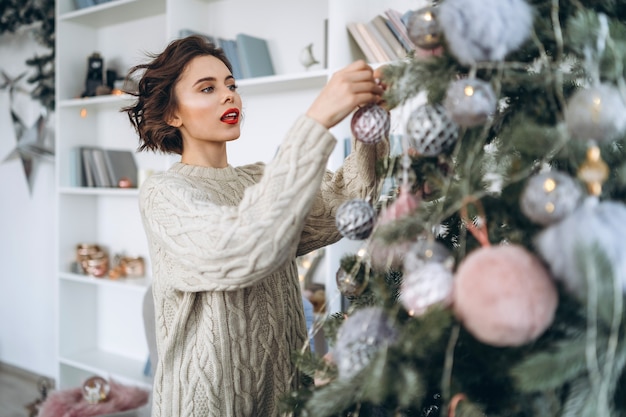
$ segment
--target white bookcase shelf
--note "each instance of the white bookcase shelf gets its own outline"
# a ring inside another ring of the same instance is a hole
[[[237,80],[243,100],[245,121],[240,139],[229,144],[229,162],[234,165],[271,160],[294,119],[304,113],[335,71],[363,56],[350,37],[345,25],[351,21],[367,21],[388,8],[403,10],[420,8],[413,0],[335,0],[300,2],[283,0],[115,0],[88,8],[76,9],[74,0],[57,0],[56,91],[57,113],[56,126],[57,238],[58,386],[62,388],[78,386],[88,377],[96,374],[134,385],[150,387],[150,379],[142,375],[148,355],[143,326],[142,300],[150,280],[149,256],[137,204],[138,189],[71,187],[71,150],[76,147],[89,146],[135,150],[139,143],[126,115],[118,111],[134,98],[125,94],[80,98],[84,90],[88,56],[97,51],[103,58],[105,69],[114,68],[122,77],[131,66],[147,61],[147,54],[160,52],[183,28],[232,40],[240,32],[267,39],[276,72],[274,76]],[[146,277],[138,279],[102,279],[69,273],[77,243],[99,243],[113,255],[120,252],[146,259]],[[329,313],[340,310],[340,297],[335,285],[335,274],[342,254],[354,251],[354,242],[341,242],[326,249],[319,269],[325,274]],[[176,160],[162,155],[136,154],[139,169],[165,170]],[[318,64],[307,71],[299,62],[300,51],[312,42],[316,59],[327,64]],[[340,143],[351,134],[348,119],[332,130]],[[343,146],[337,146],[328,166],[336,169],[343,160]]]

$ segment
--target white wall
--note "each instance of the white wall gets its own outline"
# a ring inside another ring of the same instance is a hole
[[[55,241],[54,166],[52,162],[43,161],[37,164],[31,194],[19,158],[3,162],[8,154],[15,148],[17,142],[9,113],[9,94],[7,90],[0,90],[0,361],[43,375],[52,376],[56,374],[55,363],[56,357],[55,300],[54,247]],[[26,59],[45,51],[32,37],[28,30],[23,30],[16,34],[5,34],[0,36],[0,69],[13,78],[27,70],[32,71],[25,63]],[[27,96],[23,94],[17,99],[24,100],[20,110],[25,110]],[[25,82],[25,76],[20,85],[31,90],[32,86]],[[0,76],[0,86],[5,81]]]

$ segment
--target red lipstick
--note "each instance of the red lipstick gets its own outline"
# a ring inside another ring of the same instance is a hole
[[[230,108],[224,112],[220,120],[225,123],[230,124],[236,124],[238,123],[240,111],[236,108]]]

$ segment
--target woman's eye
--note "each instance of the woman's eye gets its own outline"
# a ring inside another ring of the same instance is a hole
[[[200,91],[203,92],[209,93],[214,91],[216,89],[212,86],[209,86],[204,88]]]
[[[238,86],[234,84],[233,85],[229,85],[228,88],[232,91],[236,91],[238,88]]]

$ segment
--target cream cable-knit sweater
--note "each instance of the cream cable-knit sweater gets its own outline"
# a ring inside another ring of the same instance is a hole
[[[149,243],[152,262],[158,356],[153,391],[153,417],[257,416],[278,416],[279,397],[297,386],[297,373],[290,356],[294,350],[301,349],[307,337],[295,257],[337,241],[341,237],[335,227],[334,214],[338,206],[347,199],[370,196],[375,187],[375,161],[389,152],[386,140],[376,145],[353,144],[355,150],[335,174],[324,169],[336,141],[329,131],[312,119],[302,116],[294,124],[271,163],[216,169],[176,163],[166,172],[151,176],[142,187],[140,194],[140,208]]]

